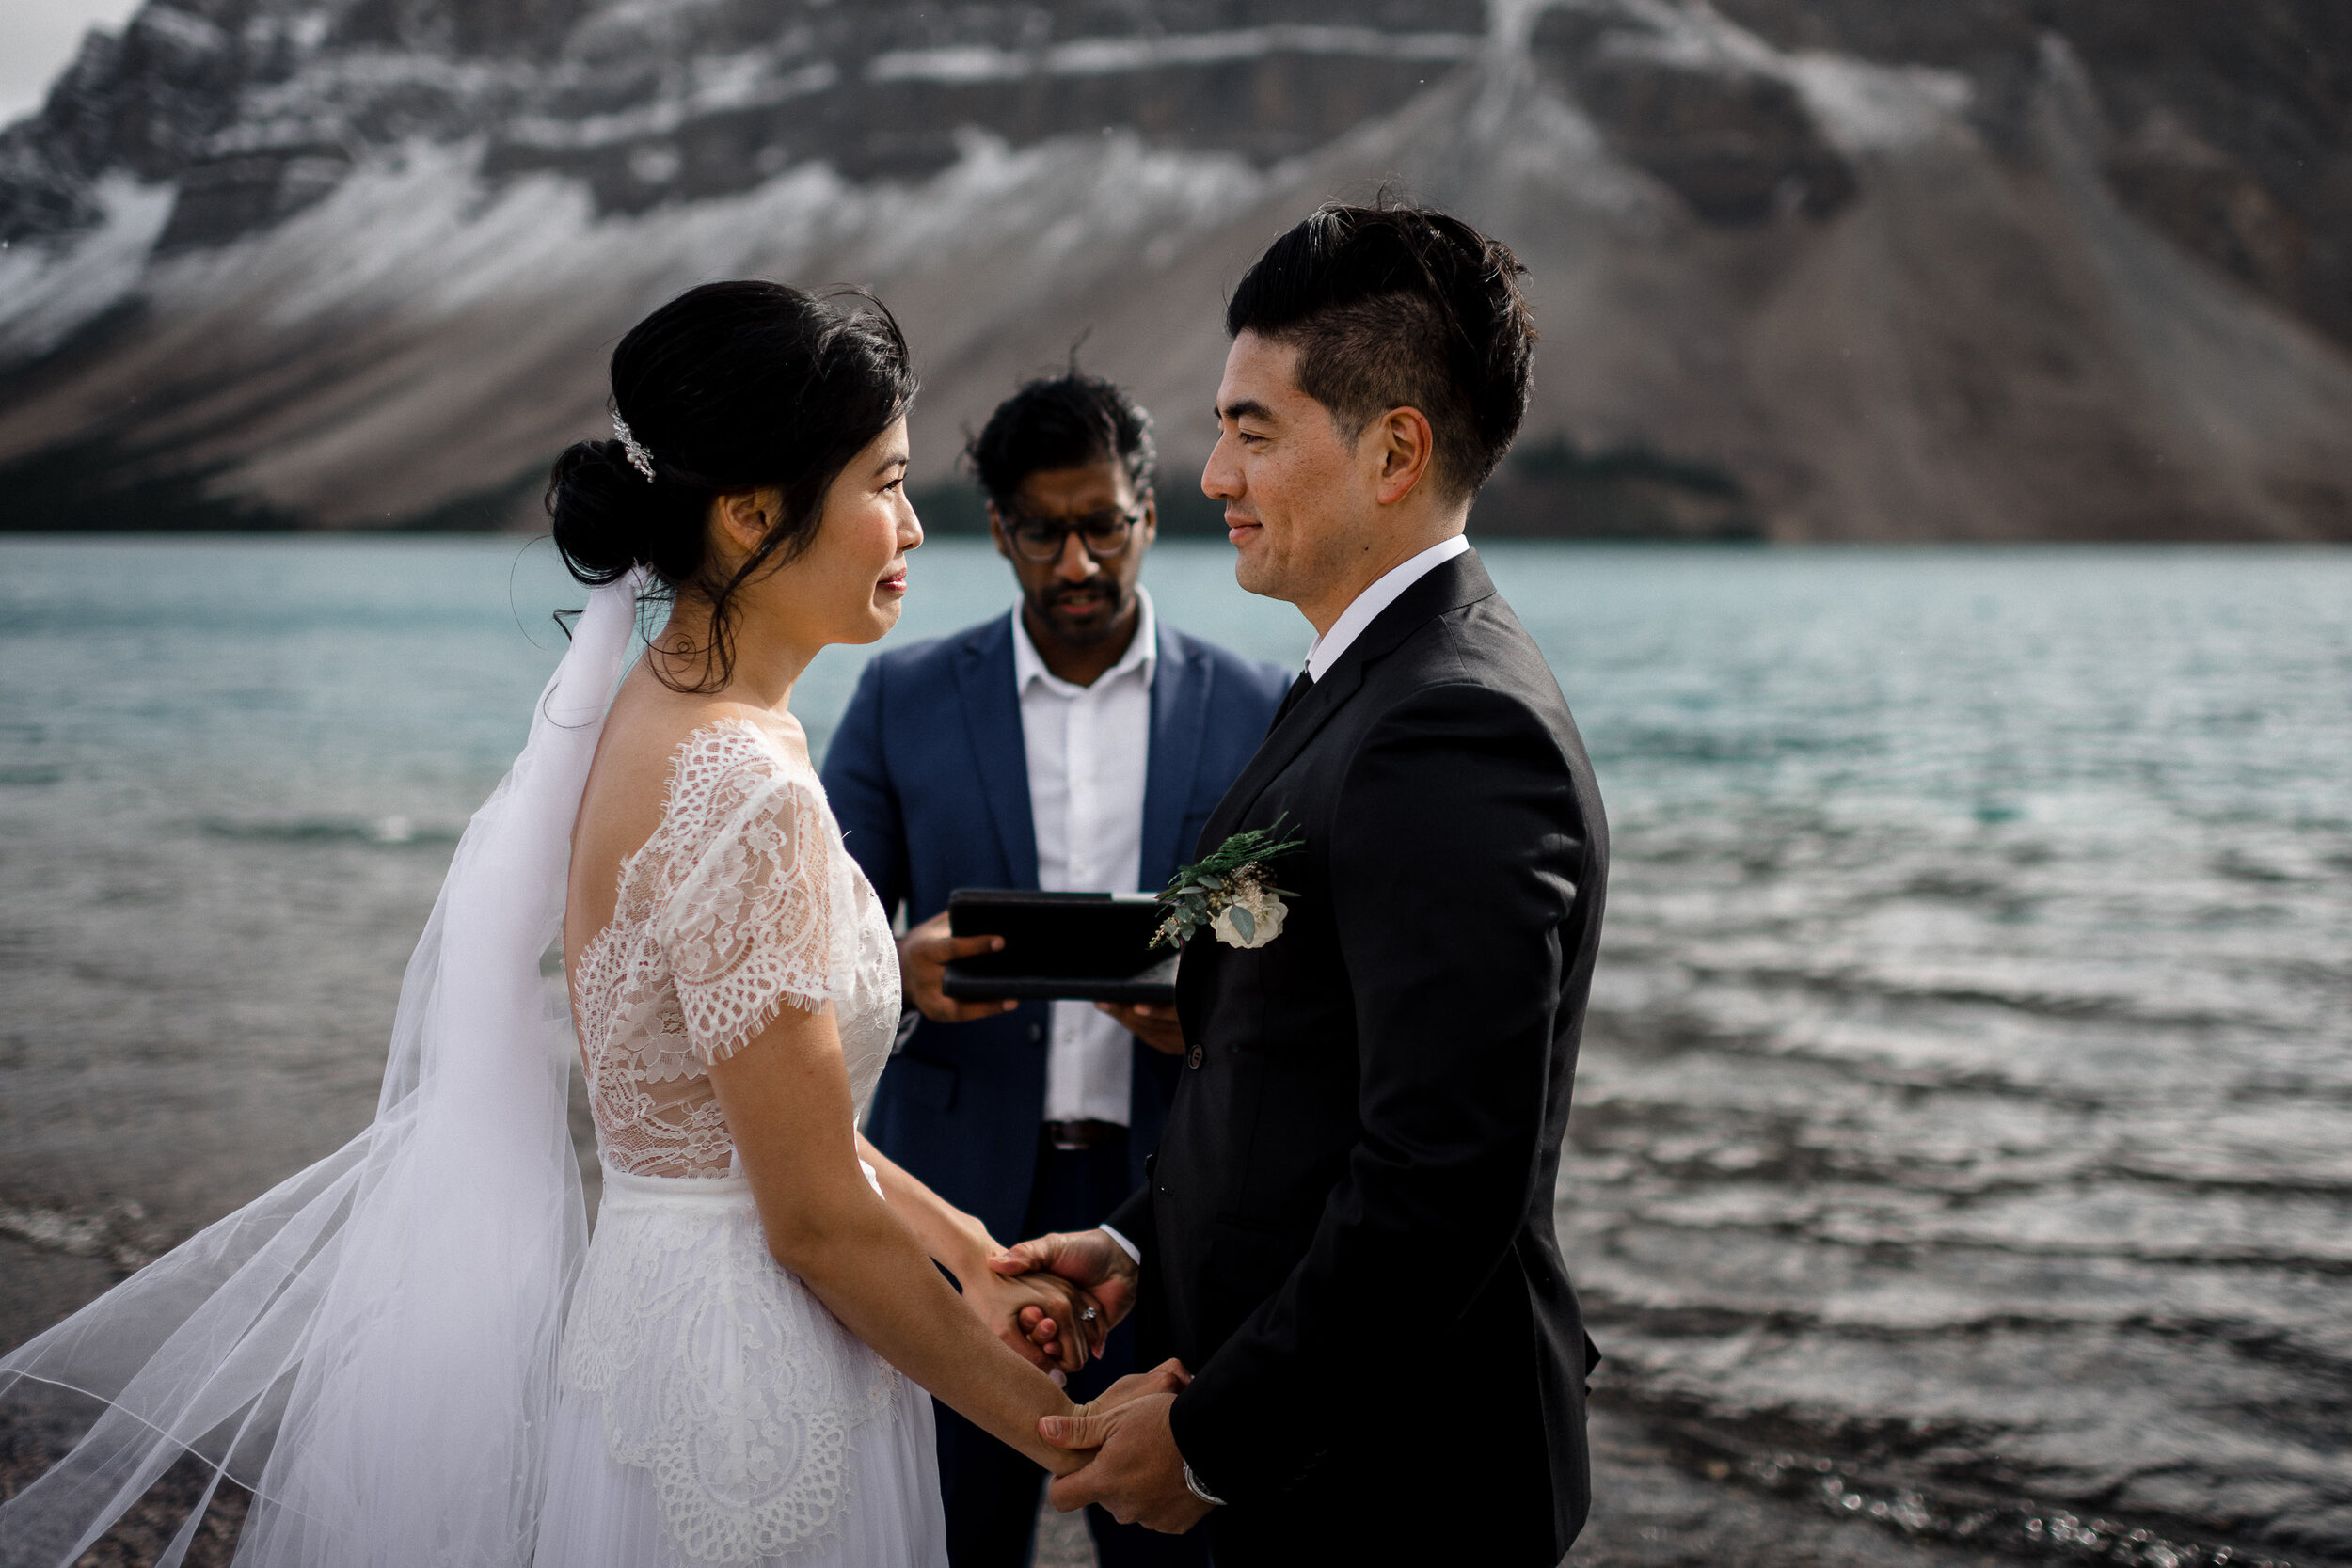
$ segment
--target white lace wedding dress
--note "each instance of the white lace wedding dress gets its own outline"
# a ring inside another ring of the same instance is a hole
[[[579,955],[570,981],[604,1175],[602,1208],[566,1323],[535,1568],[682,1568],[702,1564],[788,1564],[795,1568],[945,1568],[944,1528],[930,1399],[843,1327],[804,1286],[773,1260],[706,1069],[755,1037],[785,1006],[833,1007],[860,1116],[886,1064],[900,1007],[896,949],[878,900],[849,856],[815,774],[752,723],[726,721],[700,729],[681,746],[660,826],[622,865],[616,914]]]

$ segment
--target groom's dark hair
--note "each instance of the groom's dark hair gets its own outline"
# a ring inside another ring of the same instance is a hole
[[[1374,420],[1396,406],[1414,406],[1429,420],[1434,435],[1433,478],[1449,499],[1468,499],[1488,479],[1516,436],[1528,401],[1535,328],[1517,279],[1526,271],[1504,245],[1442,212],[1384,197],[1369,207],[1327,203],[1272,244],[1244,276],[1229,302],[1225,324],[1231,337],[1247,331],[1296,347],[1299,388],[1328,409],[1342,436],[1352,442]]]

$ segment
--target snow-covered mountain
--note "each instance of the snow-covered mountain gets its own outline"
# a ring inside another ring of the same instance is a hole
[[[1133,386],[1159,416],[1169,500],[1190,495],[1222,352],[1220,297],[1262,244],[1324,197],[1406,188],[1496,230],[1521,253],[1546,341],[1522,448],[1480,505],[1485,531],[1742,534],[1795,539],[2352,538],[2352,15],[2334,0],[2224,8],[2199,0],[1081,0],[946,6],[891,0],[186,0],[147,5],[119,39],[94,35],[41,111],[0,138],[0,526],[487,525],[524,517],[553,452],[602,426],[604,356],[637,315],[691,281],[741,274],[871,285],[901,314],[922,361],[917,479],[946,481],[961,436],[1024,373],[1061,362],[1083,333],[1085,362]]]

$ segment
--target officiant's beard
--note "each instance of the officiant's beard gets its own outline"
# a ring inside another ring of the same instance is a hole
[[[1117,635],[1127,625],[1136,604],[1133,590],[1105,574],[1082,585],[1057,584],[1030,597],[1029,606],[1034,618],[1044,625],[1059,641],[1072,647],[1095,647]],[[1083,614],[1072,614],[1062,607],[1074,599],[1103,606]]]

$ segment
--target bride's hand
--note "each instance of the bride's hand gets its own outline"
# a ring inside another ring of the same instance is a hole
[[[1066,1280],[1044,1273],[1009,1277],[980,1269],[976,1277],[963,1280],[965,1302],[999,1338],[1042,1370],[1071,1374],[1080,1370],[1099,1344],[1103,1330],[1088,1334],[1081,1314],[1093,1307],[1082,1291]]]

